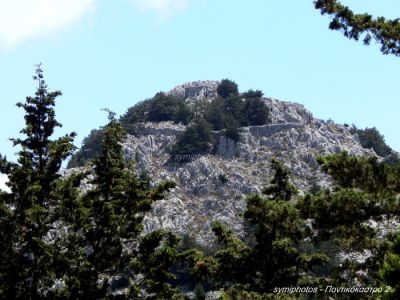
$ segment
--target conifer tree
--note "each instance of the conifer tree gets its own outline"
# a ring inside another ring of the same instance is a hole
[[[34,97],[27,97],[25,103],[17,103],[17,106],[25,110],[25,128],[20,131],[23,137],[12,139],[14,145],[20,147],[17,163],[8,162],[6,158],[0,157],[0,172],[8,175],[11,193],[0,193],[0,219],[1,225],[0,229],[2,242],[0,258],[0,297],[4,299],[36,299],[44,297],[48,288],[52,286],[55,278],[55,272],[60,252],[59,246],[47,241],[46,236],[53,226],[54,219],[53,208],[57,198],[55,194],[60,175],[58,173],[62,163],[71,153],[73,149],[72,143],[75,133],[63,136],[55,140],[50,139],[56,128],[62,126],[55,118],[54,106],[56,98],[61,95],[60,91],[49,92],[45,82],[41,65],[38,64],[34,78],[38,85]]]
[[[308,276],[313,266],[325,264],[328,260],[326,256],[318,253],[305,253],[301,251],[300,245],[306,236],[305,222],[296,206],[288,201],[295,189],[292,185],[288,184],[288,172],[275,160],[274,167],[277,173],[270,185],[272,198],[260,195],[252,195],[247,198],[247,204],[244,217],[251,227],[251,243],[246,243],[242,241],[223,225],[219,223],[215,223],[212,228],[220,246],[214,256],[208,258],[198,254],[194,256],[196,261],[194,271],[195,275],[205,274],[214,288],[229,288],[227,294],[245,298],[246,293],[252,299],[268,299],[273,296],[273,288],[305,284],[319,284],[321,278]]]
[[[398,232],[390,242],[390,246],[386,254],[382,265],[379,271],[380,279],[382,280],[386,295],[386,299],[399,299],[400,295],[400,234]]]
[[[282,165],[283,164],[274,158],[271,162],[271,166],[275,173],[273,178],[271,181],[270,185],[263,189],[263,194],[267,195],[270,199],[275,200],[283,200],[290,201],[293,195],[297,194],[297,189],[290,183],[289,178],[290,173],[288,169]]]
[[[321,11],[321,14],[329,14],[332,18],[329,27],[331,29],[341,31],[347,38],[356,40],[357,42],[361,37],[365,45],[369,45],[373,38],[378,44],[382,45],[380,51],[384,54],[391,54],[396,56],[400,56],[400,20],[398,19],[388,20],[383,17],[374,18],[373,16],[367,13],[361,14],[356,14],[348,7],[335,0],[314,0],[315,8]]]
[[[126,135],[120,124],[111,112],[108,125],[104,128],[105,136],[100,157],[94,161],[94,171],[93,188],[86,192],[73,203],[65,206],[63,210],[64,221],[70,224],[70,231],[65,240],[66,256],[66,264],[70,267],[64,276],[65,286],[58,294],[71,299],[98,299],[106,297],[112,297],[111,284],[117,277],[127,278],[129,292],[121,297],[134,298],[138,297],[140,289],[155,294],[155,300],[160,295],[180,295],[167,282],[171,275],[168,273],[169,261],[173,262],[175,253],[173,248],[177,242],[176,238],[163,232],[152,233],[141,242],[142,222],[145,213],[151,209],[152,202],[163,198],[166,191],[175,185],[171,182],[167,182],[150,189],[148,182],[140,179],[135,173],[132,165],[124,161],[122,144]],[[158,266],[158,272],[149,270],[153,267]],[[139,280],[140,274],[144,276],[144,280]]]
[[[239,94],[238,87],[238,86],[234,81],[227,79],[222,79],[217,88],[217,93],[220,97],[225,98],[229,97],[230,96],[235,96]]]
[[[362,252],[368,250],[372,255],[364,260],[355,260],[348,259],[332,266],[329,275],[336,285],[349,285],[349,279],[353,280],[351,284],[355,282],[370,286],[379,285],[381,281],[379,270],[382,266],[384,257],[388,249],[388,241],[377,236],[377,229],[369,225],[372,221],[381,222],[383,218],[390,220],[399,213],[398,199],[398,191],[394,183],[398,180],[398,176],[393,169],[378,161],[374,158],[354,157],[344,152],[339,154],[330,154],[318,158],[318,162],[322,165],[322,170],[331,175],[337,185],[333,191],[329,190],[319,192],[314,195],[306,195],[297,201],[296,206],[304,219],[312,220],[311,226],[315,229],[312,239],[316,246],[320,246],[328,241],[332,248],[341,249],[344,253],[357,251]],[[360,269],[366,271],[368,276],[359,273]],[[393,280],[389,285],[393,287]],[[390,254],[386,257],[390,260]]]

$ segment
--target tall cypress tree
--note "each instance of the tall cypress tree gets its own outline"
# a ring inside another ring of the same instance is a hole
[[[0,193],[0,233],[2,239],[0,273],[0,297],[7,299],[37,299],[43,296],[47,288],[53,284],[58,256],[60,250],[58,246],[48,242],[45,237],[53,225],[54,221],[53,207],[55,200],[54,193],[60,177],[58,173],[62,162],[72,153],[75,133],[68,134],[55,140],[50,139],[56,127],[62,126],[55,118],[54,106],[56,98],[61,95],[60,91],[49,92],[45,82],[41,65],[38,64],[34,78],[38,86],[34,97],[27,97],[25,103],[17,103],[17,106],[25,110],[25,128],[21,129],[22,138],[12,139],[14,145],[20,147],[17,163],[11,163],[6,158],[0,157],[0,172],[8,175],[11,193]]]

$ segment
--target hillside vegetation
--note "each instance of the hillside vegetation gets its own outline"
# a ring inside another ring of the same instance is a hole
[[[184,133],[178,138],[175,147],[171,150],[171,155],[187,155],[207,152],[213,148],[214,142],[212,138],[211,130],[218,131],[223,131],[224,135],[235,141],[239,140],[240,127],[268,124],[268,108],[262,100],[263,92],[250,90],[239,94],[237,83],[225,78],[218,87],[218,94],[216,98],[206,102],[187,103],[184,98],[159,92],[153,98],[140,102],[128,109],[126,113],[118,119],[127,133],[135,135],[138,123],[151,122],[155,123],[168,121],[189,125]],[[104,136],[101,128],[93,131],[83,141],[80,151],[73,155],[68,164],[68,168],[83,166],[87,161],[99,157],[101,141]]]
[[[143,231],[143,220],[156,202],[167,199],[167,195],[174,192],[176,184],[170,181],[155,182],[147,176],[138,176],[131,162],[124,157],[123,144],[127,136],[122,123],[109,111],[109,122],[102,128],[100,142],[89,142],[99,148],[98,155],[93,161],[91,169],[76,170],[63,177],[60,174],[61,163],[73,153],[73,142],[75,132],[52,140],[54,128],[62,125],[55,119],[55,101],[62,93],[48,91],[39,65],[34,78],[38,81],[38,88],[34,96],[17,105],[25,111],[26,127],[22,129],[23,137],[14,140],[15,145],[22,145],[15,164],[0,155],[0,172],[8,175],[11,193],[0,191],[0,298],[6,299],[203,299],[211,293],[220,299],[299,299],[331,297],[341,299],[398,299],[400,295],[399,233],[395,229],[382,234],[372,224],[396,219],[399,215],[400,165],[381,162],[375,157],[356,157],[344,152],[319,156],[317,162],[322,171],[329,175],[334,183],[331,187],[310,193],[300,193],[291,180],[291,172],[282,161],[271,158],[273,176],[261,192],[247,195],[242,217],[248,228],[245,236],[239,236],[223,222],[213,222],[214,243],[208,246],[200,245],[189,236],[180,237],[167,230]],[[203,138],[212,128],[206,117],[198,113],[177,142],[184,143],[188,129],[199,144],[190,144],[207,151]],[[221,93],[219,102],[227,101],[240,109],[255,98],[241,98],[233,93]],[[153,117],[164,120],[171,115],[175,118],[183,102],[174,98],[168,114],[158,111]],[[241,117],[246,123],[246,115],[236,114],[231,110],[232,116],[238,123]],[[220,185],[227,184],[227,178],[220,174]],[[85,182],[91,184],[90,188],[80,189]],[[165,101],[164,96],[157,95],[157,101]],[[339,287],[349,292],[336,292]],[[357,259],[352,258],[352,254],[359,254]]]

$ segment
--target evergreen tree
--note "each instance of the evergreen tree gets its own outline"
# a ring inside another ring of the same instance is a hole
[[[238,89],[238,85],[233,81],[228,79],[222,79],[217,88],[217,93],[220,97],[225,98],[229,97],[230,96],[237,96],[239,93]]]
[[[125,125],[131,125],[135,124],[139,122],[144,122],[148,120],[148,116],[147,116],[153,99],[146,99],[148,100],[141,101],[139,102],[135,105],[131,107],[121,116],[120,121],[123,125],[125,130]]]
[[[247,100],[248,99],[258,99],[262,98],[264,94],[263,93],[261,90],[253,90],[251,89],[241,95],[243,96],[242,97]]]
[[[304,283],[309,280],[308,284],[318,284],[319,278],[313,278],[304,274],[309,273],[313,266],[318,265],[325,264],[328,260],[326,256],[318,253],[305,253],[300,251],[300,245],[306,236],[305,227],[305,222],[296,206],[288,201],[282,200],[269,199],[255,194],[247,199],[247,207],[244,216],[247,221],[253,226],[256,243],[251,254],[251,259],[249,263],[252,276],[251,282],[252,290],[262,293],[270,293],[274,287],[298,285],[302,282]]]
[[[350,156],[346,151],[339,154],[332,154],[317,158],[318,163],[321,165],[322,170],[333,177],[333,178],[340,187],[347,188],[360,188],[370,193],[379,194],[391,194],[399,192],[398,185],[398,179],[396,167],[383,163],[378,162],[377,157],[358,157]]]
[[[207,106],[205,117],[205,118],[208,123],[212,125],[212,129],[216,131],[218,131],[224,129],[226,125],[226,115],[224,111],[224,104],[225,100],[223,98],[219,97],[215,99]]]
[[[241,139],[240,138],[239,124],[237,120],[231,117],[228,117],[227,120],[226,124],[226,128],[224,131],[224,135],[228,138],[232,139],[233,141],[237,142]]]
[[[383,163],[378,163],[375,158],[352,157],[345,153],[327,155],[318,159],[323,170],[332,176],[338,186],[334,191],[327,190],[300,198],[296,206],[304,219],[312,220],[312,227],[314,231],[312,239],[318,248],[327,242],[334,248],[340,249],[344,252],[364,251],[369,250],[373,255],[364,261],[346,260],[331,266],[328,275],[337,285],[349,284],[349,279],[355,280],[350,283],[356,282],[371,286],[378,286],[381,281],[379,274],[388,245],[386,240],[377,237],[377,230],[367,224],[372,221],[380,222],[384,218],[392,218],[400,213],[397,198],[398,191],[393,183],[399,180],[398,174]],[[359,269],[368,272],[368,276],[360,276]]]
[[[270,185],[263,189],[263,194],[267,195],[270,199],[275,200],[283,200],[287,201],[291,200],[292,196],[297,194],[297,189],[290,183],[289,178],[290,173],[288,169],[282,165],[283,164],[275,159],[271,160],[271,166],[275,173],[273,178],[271,181]]]
[[[75,133],[63,136],[55,140],[50,139],[56,128],[62,126],[55,118],[54,106],[56,98],[62,94],[58,91],[49,92],[43,76],[42,66],[38,64],[34,78],[39,83],[34,97],[27,97],[25,103],[18,103],[17,106],[25,109],[25,120],[26,126],[21,132],[25,137],[13,139],[15,147],[19,145],[21,149],[18,154],[18,163],[10,163],[4,158],[0,157],[0,172],[8,175],[11,193],[4,193],[0,194],[1,222],[1,236],[2,240],[0,266],[0,297],[4,299],[36,299],[44,297],[56,278],[56,273],[61,251],[60,246],[46,240],[46,236],[53,227],[55,217],[53,207],[57,202],[56,188],[60,180],[59,172],[62,163],[71,153],[73,149],[72,143]]]
[[[244,103],[241,97],[237,95],[231,94],[231,95],[225,98],[224,101],[224,112],[226,116],[226,121],[229,122],[228,118],[235,120],[240,126],[241,126],[245,125],[245,118],[243,115]],[[227,124],[224,126],[227,127]]]
[[[389,250],[387,252],[383,263],[379,272],[380,277],[382,280],[382,285],[385,291],[386,295],[386,299],[400,299],[400,233],[397,233],[390,242]]]
[[[183,98],[167,95],[163,93],[157,93],[151,101],[148,110],[146,121],[154,122],[169,121],[173,121],[177,123],[181,122],[187,124],[191,119],[191,114],[190,110],[187,106]]]
[[[219,250],[211,257],[205,257],[199,254],[193,256],[194,260],[193,273],[198,277],[204,276],[214,288],[223,288],[227,290],[227,295],[235,295],[240,298],[247,299],[268,299],[273,296],[273,288],[286,286],[319,284],[320,278],[312,278],[310,272],[314,265],[321,265],[327,263],[327,257],[318,253],[303,253],[300,246],[306,235],[305,221],[294,204],[282,199],[279,192],[276,197],[268,198],[264,196],[254,195],[248,197],[244,218],[250,225],[252,236],[251,243],[244,243],[228,229],[220,223],[215,223],[212,228],[218,240]],[[279,170],[277,174],[283,174]],[[287,172],[283,177],[287,177]]]
[[[88,136],[83,139],[81,147],[79,151],[72,155],[72,156],[68,163],[67,168],[74,168],[83,166],[89,161],[97,158],[101,155],[102,142],[104,138],[104,132],[100,129],[93,129]]]
[[[147,182],[139,179],[135,174],[131,165],[125,162],[121,144],[124,140],[126,135],[121,126],[111,113],[109,124],[104,128],[105,136],[101,155],[94,163],[94,170],[95,176],[92,182],[94,188],[88,191],[70,203],[65,204],[60,212],[63,216],[65,224],[70,224],[70,231],[64,241],[66,263],[69,267],[64,275],[65,287],[59,294],[70,299],[98,299],[111,296],[110,291],[112,280],[119,276],[128,279],[129,285],[129,294],[125,297],[137,297],[141,288],[160,295],[164,293],[169,295],[178,294],[166,281],[169,277],[167,260],[174,260],[173,248],[176,243],[173,236],[162,233],[152,233],[150,237],[145,237],[141,243],[139,236],[142,230],[141,223],[145,212],[150,211],[152,202],[163,198],[164,193],[175,185],[170,181],[150,189]],[[145,279],[140,286],[137,282],[139,274],[146,274]],[[151,272],[147,269],[154,265],[159,268],[157,272]]]
[[[374,127],[372,128],[366,128],[362,130],[361,129],[357,130],[357,131],[361,145],[365,148],[370,149],[372,148],[376,153],[378,155],[383,157],[387,157],[393,153],[393,150],[385,143],[384,136]]]
[[[383,17],[373,18],[373,16],[367,13],[361,14],[356,14],[349,8],[345,6],[336,0],[318,0],[313,2],[315,3],[315,8],[321,11],[321,14],[329,14],[332,18],[329,28],[333,30],[338,30],[343,32],[344,36],[357,41],[362,37],[364,44],[369,45],[373,38],[381,46],[381,52],[384,54],[392,54],[396,56],[400,56],[400,19],[387,20]]]
[[[255,98],[251,97],[253,98],[246,98],[243,109],[243,113],[245,121],[245,125],[249,126],[258,125],[263,125],[268,123],[269,119],[269,110],[265,103],[260,98],[256,97]]]
[[[203,118],[199,118],[191,125],[187,127],[183,134],[177,137],[177,140],[172,148],[170,153],[173,159],[183,162],[186,159],[180,159],[191,155],[205,154],[210,150],[213,143],[213,138],[211,130],[211,126]]]

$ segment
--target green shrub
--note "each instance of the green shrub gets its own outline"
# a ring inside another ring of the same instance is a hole
[[[84,166],[87,161],[91,160],[96,159],[100,156],[102,147],[102,142],[105,136],[103,129],[93,129],[88,136],[83,139],[81,149],[73,155],[67,165],[67,168],[72,168]]]
[[[206,153],[210,150],[213,143],[213,138],[210,124],[205,121],[204,119],[200,118],[195,121],[195,123],[187,127],[183,134],[178,137],[175,144],[170,152],[172,158],[178,161],[182,161],[182,159],[178,159],[178,157],[185,157],[190,159],[190,156],[193,156]]]
[[[223,184],[227,183],[229,180],[227,178],[226,174],[220,173],[218,176],[218,180]]]
[[[249,98],[245,100],[243,111],[243,114],[245,118],[245,125],[253,126],[254,125],[263,125],[268,123],[269,119],[269,110],[267,106],[265,105],[264,101],[259,98]]]
[[[262,98],[263,96],[263,92],[260,90],[253,90],[251,89],[247,91],[242,94],[242,97],[247,100],[247,99]]]
[[[231,95],[237,95],[239,94],[238,90],[238,86],[234,81],[227,79],[223,79],[220,83],[217,88],[217,93],[220,97],[225,98],[229,97]]]
[[[181,122],[186,124],[190,121],[191,117],[191,113],[185,102],[183,98],[181,98],[174,96],[166,95],[163,93],[157,93],[153,99],[150,102],[148,113],[147,121],[154,122],[169,121],[173,121],[177,123]]]
[[[361,144],[363,148],[371,149],[371,148],[375,151],[377,155],[384,157],[388,156],[393,153],[393,151],[386,143],[384,139],[384,136],[374,127],[372,128],[366,128],[362,130],[361,129],[357,130],[358,136],[359,134],[359,139]]]
[[[225,137],[229,138],[236,142],[238,142],[240,139],[239,125],[238,121],[230,117],[226,125],[226,130],[225,128],[224,133]]]
[[[125,125],[128,124],[135,124],[139,122],[143,122],[147,121],[147,116],[151,103],[152,99],[148,99],[144,101],[142,101],[133,106],[129,108],[125,114],[121,116],[120,120],[121,124]]]

